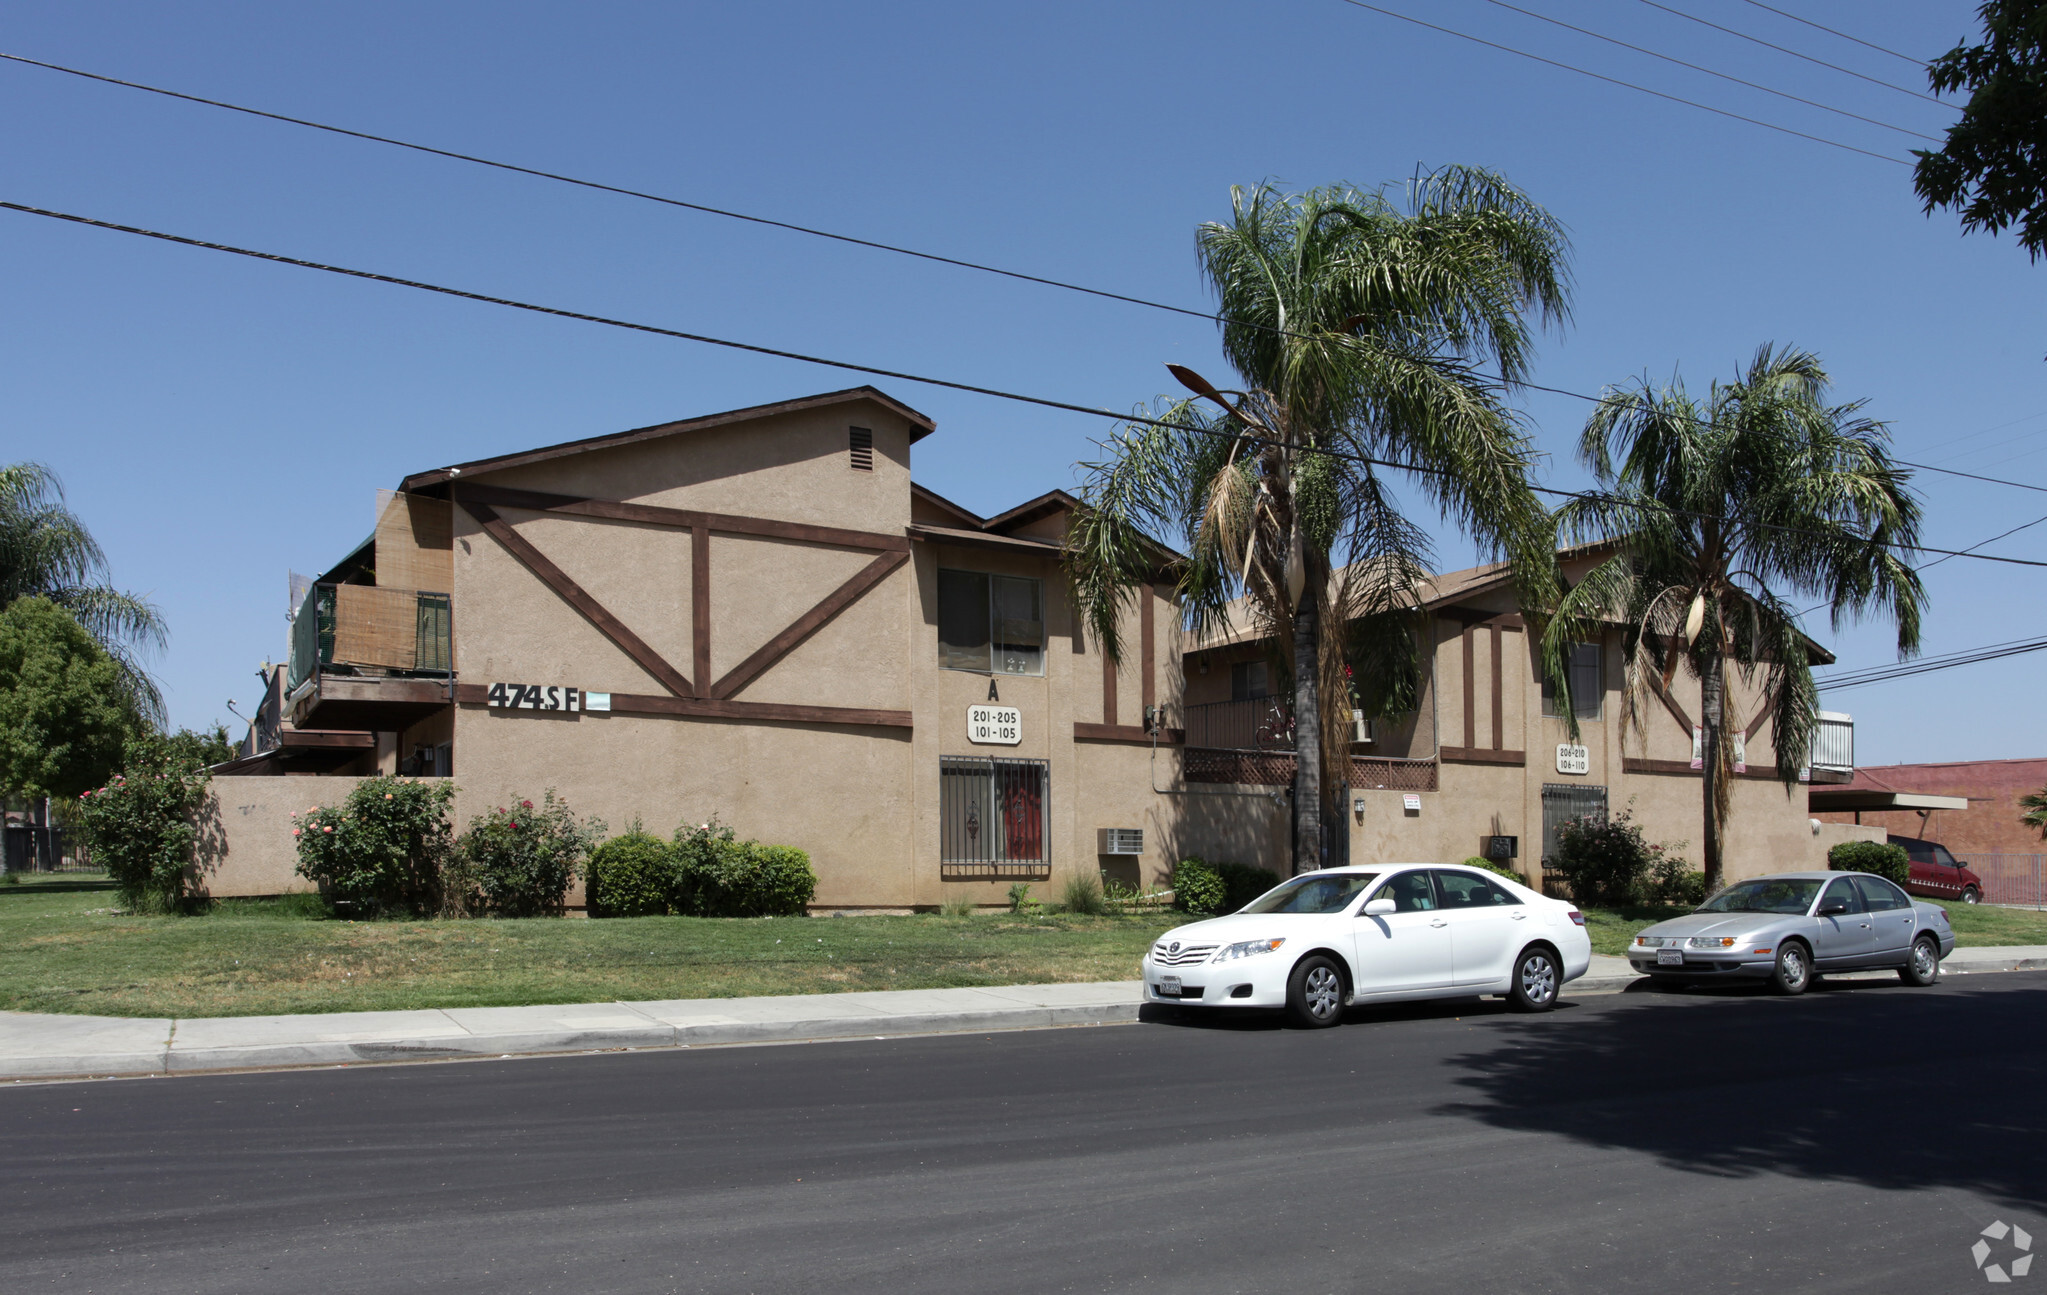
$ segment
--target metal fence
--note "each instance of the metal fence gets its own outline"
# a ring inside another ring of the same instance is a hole
[[[2047,909],[2047,854],[1998,854],[1973,854],[1961,861],[1983,880],[1983,900],[1988,903]]]
[[[1559,829],[1564,823],[1581,818],[1595,818],[1601,823],[1605,822],[1608,809],[1607,789],[1603,786],[1545,783],[1542,788],[1543,832],[1541,861],[1546,870],[1550,867],[1557,851]]]
[[[1049,762],[1041,760],[941,756],[941,875],[1028,878],[1049,876],[1050,809]]]
[[[83,873],[96,871],[85,846],[62,827],[9,823],[0,832],[0,872]]]

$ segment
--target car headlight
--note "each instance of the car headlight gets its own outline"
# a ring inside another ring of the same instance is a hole
[[[1690,938],[1685,942],[1689,947],[1697,949],[1718,949],[1734,947],[1738,942],[1734,937],[1725,937],[1695,936]]]
[[[1661,947],[1666,941],[1661,937],[1639,935],[1633,940],[1636,945],[1650,948]]]
[[[1273,938],[1235,943],[1224,947],[1213,958],[1217,963],[1274,952],[1286,942],[1284,938]]]

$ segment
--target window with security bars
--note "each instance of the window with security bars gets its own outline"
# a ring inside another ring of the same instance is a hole
[[[1592,818],[1602,824],[1606,822],[1608,809],[1607,790],[1604,786],[1547,783],[1542,790],[1543,824],[1542,862],[1545,867],[1550,866],[1556,855],[1559,829],[1564,823],[1583,818]]]
[[[1041,873],[1049,869],[1049,762],[1039,760],[941,756],[941,862],[951,874],[1017,870]]]

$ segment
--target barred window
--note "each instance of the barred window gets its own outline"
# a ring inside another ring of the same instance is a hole
[[[947,875],[1043,875],[1049,868],[1049,765],[1047,761],[972,757],[941,757],[941,862]]]

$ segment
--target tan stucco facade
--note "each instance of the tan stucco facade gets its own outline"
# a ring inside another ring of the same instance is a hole
[[[1132,592],[1116,667],[1077,625],[1058,552],[1077,502],[1057,491],[986,519],[911,485],[910,455],[930,420],[867,388],[417,473],[380,505],[373,559],[345,579],[384,590],[446,592],[452,606],[454,678],[355,670],[321,676],[291,701],[300,730],[320,731],[322,714],[347,715],[376,736],[330,776],[220,778],[224,849],[206,884],[220,896],[293,889],[287,812],[341,799],[357,774],[417,770],[420,751],[451,748],[457,825],[493,806],[555,790],[580,813],[663,834],[716,817],[745,837],[800,847],[813,857],[819,909],[926,909],[956,897],[1000,905],[1018,879],[1049,899],[1077,872],[1153,887],[1187,854],[1289,870],[1291,813],[1275,782],[1188,781],[1191,755],[1177,743],[1190,708],[1229,699],[1231,662],[1258,656],[1255,642],[1194,654],[1167,583]],[[1604,710],[1581,725],[1587,772],[1554,772],[1565,723],[1545,716],[1534,655],[1507,587],[1479,582],[1432,610],[1422,699],[1414,714],[1378,724],[1358,766],[1359,813],[1345,813],[1352,861],[1466,858],[1494,834],[1520,837],[1522,870],[1538,873],[1545,783],[1605,787],[1610,808],[1632,807],[1652,838],[1698,849],[1699,777],[1687,769],[1690,736],[1659,706],[1622,745],[1615,645],[1608,645]],[[949,851],[941,764],[961,758],[1042,762],[1043,841],[1032,857],[984,865]],[[1038,581],[1042,668],[1021,673],[944,667],[939,642],[941,569]],[[1738,782],[1726,853],[1731,876],[1813,863],[1816,848],[1801,790],[1751,778]],[[610,710],[534,710],[490,704],[488,688],[502,682],[609,695]],[[1015,708],[1020,722],[1015,745],[970,741],[966,712],[981,704]],[[1100,855],[1099,831],[1140,829],[1141,854]],[[1672,704],[1697,711],[1697,683],[1678,678]],[[1760,732],[1747,753],[1755,766],[1775,758]],[[1741,722],[1760,703],[1737,682]],[[1401,787],[1421,785],[1419,809],[1407,809]],[[370,605],[361,589],[337,605]]]

